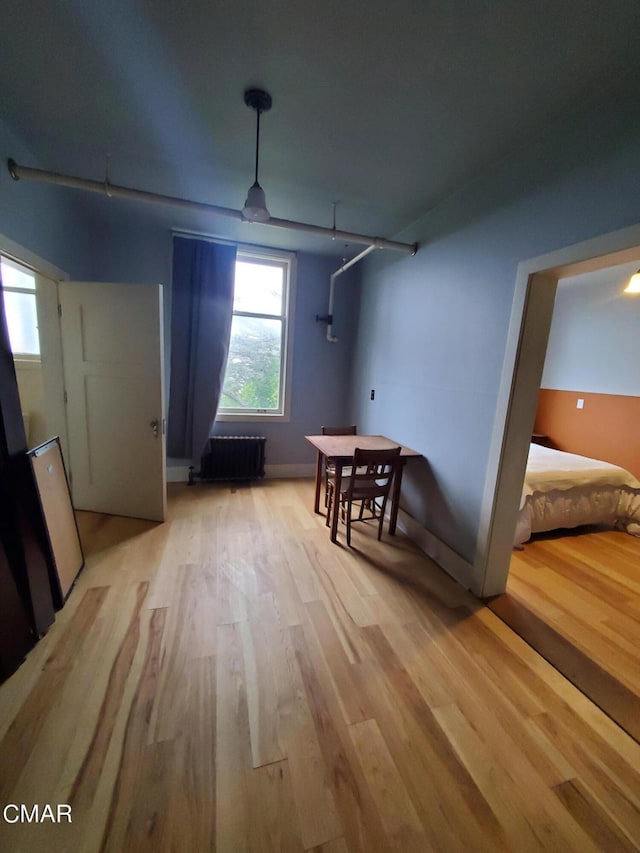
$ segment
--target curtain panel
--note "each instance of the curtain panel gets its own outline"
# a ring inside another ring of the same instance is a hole
[[[225,372],[232,318],[236,251],[235,246],[188,238],[174,237],[171,309],[171,359],[167,451],[170,457],[189,459],[198,465],[216,415]]]

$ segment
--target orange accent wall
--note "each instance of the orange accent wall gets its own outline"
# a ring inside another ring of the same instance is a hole
[[[534,431],[547,437],[550,445],[561,450],[604,460],[620,466],[632,472],[640,480],[640,397],[613,395],[575,391],[540,389]],[[576,405],[578,398],[584,399],[584,407],[577,410]]]

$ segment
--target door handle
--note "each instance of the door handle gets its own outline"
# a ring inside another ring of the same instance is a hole
[[[155,438],[157,438],[159,434],[159,421],[156,417],[155,419],[151,420],[149,425],[153,434]]]

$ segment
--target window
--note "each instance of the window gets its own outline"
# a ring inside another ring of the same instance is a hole
[[[22,359],[39,360],[40,350],[36,303],[36,281],[34,273],[27,268],[2,256],[0,262],[4,303],[11,348],[14,356]]]
[[[261,417],[267,419],[288,417],[287,362],[291,347],[290,336],[291,287],[293,256],[284,253],[243,248],[238,250],[236,262],[233,313],[230,341],[225,377],[217,416],[223,420],[237,420]]]

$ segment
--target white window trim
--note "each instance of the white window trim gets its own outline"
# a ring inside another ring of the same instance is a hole
[[[286,296],[284,308],[283,322],[285,327],[283,334],[283,344],[285,348],[285,354],[281,364],[281,385],[283,397],[282,411],[272,413],[260,410],[240,411],[218,411],[216,422],[256,423],[263,422],[290,422],[293,355],[293,339],[296,281],[296,254],[285,251],[244,244],[238,247],[238,259],[246,258],[252,260],[278,261],[286,263]],[[235,312],[240,315],[245,312]]]
[[[2,250],[2,243],[0,240],[0,257],[14,266],[18,266],[34,274],[34,288],[17,287],[8,285],[2,282],[2,292],[19,293],[32,296],[37,305],[37,271],[27,264],[10,255],[9,253]],[[40,366],[41,362],[41,353],[13,352],[12,355],[15,364],[27,369],[35,369],[34,365]]]
[[[45,312],[51,319],[51,324],[55,324],[57,336],[50,330],[51,342],[55,338],[56,342],[44,361],[39,362],[45,376],[46,387],[52,389],[52,394],[59,402],[52,407],[48,407],[48,414],[52,419],[52,428],[60,437],[63,449],[63,455],[67,462],[69,475],[72,474],[69,449],[68,426],[65,406],[63,402],[64,386],[64,378],[59,320],[56,309],[58,304],[58,282],[67,281],[70,277],[68,273],[1,233],[0,234],[0,252],[10,259],[31,269],[43,281],[42,295]]]
[[[25,354],[14,354],[13,357],[14,364],[16,369],[36,371],[41,369],[42,362],[40,356]]]

